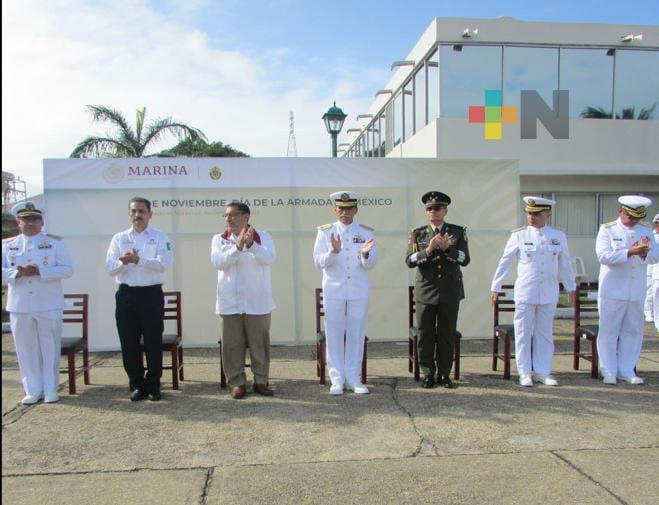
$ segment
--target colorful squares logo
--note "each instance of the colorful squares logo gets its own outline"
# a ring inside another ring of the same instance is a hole
[[[517,122],[517,106],[502,106],[502,94],[501,90],[485,90],[485,106],[469,106],[468,111],[468,119],[470,123],[484,123],[484,131],[485,139],[492,140],[500,140],[502,137],[502,123],[513,123]]]

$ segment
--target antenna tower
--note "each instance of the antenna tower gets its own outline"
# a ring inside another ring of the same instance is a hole
[[[293,111],[289,111],[289,133],[287,153],[287,157],[296,157],[298,156],[297,152],[295,136],[294,131],[294,115]]]

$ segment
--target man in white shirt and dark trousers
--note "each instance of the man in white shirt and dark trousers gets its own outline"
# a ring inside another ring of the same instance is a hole
[[[597,338],[600,372],[605,384],[616,384],[617,377],[631,384],[641,384],[645,381],[636,375],[634,370],[640,357],[644,330],[644,320],[643,307],[647,289],[646,265],[656,264],[659,260],[659,247],[653,239],[652,230],[638,223],[647,215],[647,207],[651,205],[651,200],[645,197],[636,195],[625,195],[618,199],[620,206],[618,219],[602,225],[598,233],[596,243],[596,252],[600,265],[598,298],[599,320],[599,330]]]
[[[244,203],[232,202],[225,208],[226,231],[212,237],[211,262],[218,272],[216,313],[220,315],[223,366],[232,398],[241,399],[246,395],[246,376],[244,368],[247,347],[249,347],[251,368],[254,376],[253,391],[266,397],[275,394],[269,386],[271,312],[275,307],[272,291],[270,267],[277,258],[274,243],[269,234],[250,225],[250,207]]]
[[[36,403],[42,399],[47,403],[58,402],[59,367],[62,331],[62,316],[64,301],[62,279],[70,277],[73,273],[72,260],[61,237],[43,232],[45,209],[33,201],[24,201],[13,206],[12,211],[21,232],[18,236],[4,239],[2,243],[2,265],[3,281],[8,283],[7,310],[10,314],[10,324],[14,340],[22,384],[26,395],[22,400],[22,404],[28,405]]]
[[[315,267],[323,271],[322,284],[327,356],[327,364],[331,382],[330,395],[342,395],[345,387],[358,394],[367,394],[370,390],[361,382],[360,373],[362,364],[370,286],[367,272],[375,266],[377,259],[373,229],[355,222],[354,217],[358,212],[357,204],[360,194],[350,191],[338,191],[329,196],[335,203],[334,212],[339,220],[319,227],[314,247],[313,255]]]
[[[162,336],[164,328],[164,299],[162,285],[166,279],[166,269],[171,265],[173,258],[171,243],[166,233],[149,226],[149,222],[152,217],[151,204],[146,198],[134,197],[129,201],[128,214],[132,224],[130,228],[113,236],[106,257],[106,271],[115,278],[119,288],[115,295],[116,303],[116,322],[121,346],[124,369],[128,375],[132,401],[139,401],[148,398],[152,401],[161,400],[160,383],[162,372]],[[141,342],[143,342],[147,368],[146,375],[142,361]]]
[[[559,292],[559,282],[562,282],[568,293],[570,305],[575,303],[575,276],[571,265],[566,236],[563,232],[546,225],[556,201],[535,196],[523,197],[528,225],[514,230],[506,245],[491,284],[491,298],[493,303],[497,300],[499,291],[514,259],[517,259],[517,276],[514,288],[515,311],[514,316],[515,344],[515,355],[520,385],[529,387],[533,385],[533,380],[549,386],[555,386],[559,383],[550,375],[552,366],[554,348],[553,337],[553,323]]]

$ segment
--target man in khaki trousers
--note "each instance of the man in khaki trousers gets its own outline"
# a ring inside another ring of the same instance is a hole
[[[276,256],[274,243],[269,233],[255,229],[249,224],[250,210],[245,203],[233,202],[227,206],[225,213],[226,231],[212,238],[211,262],[218,272],[216,313],[220,315],[222,342],[223,365],[233,399],[242,399],[246,393],[246,376],[244,368],[246,351],[249,347],[251,366],[254,377],[253,392],[266,396],[273,396],[273,390],[269,388],[270,342],[270,329],[271,313],[275,306],[272,294],[270,265],[274,263]]]

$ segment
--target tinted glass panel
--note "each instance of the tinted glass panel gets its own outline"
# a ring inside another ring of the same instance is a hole
[[[492,89],[501,89],[501,61],[502,47],[494,46],[443,45],[440,49],[441,73],[441,115],[449,117],[467,117],[469,105],[483,105],[485,98],[485,90]]]
[[[549,106],[553,108],[553,90],[558,89],[558,49],[550,48],[504,47],[503,66],[504,85],[503,92],[503,102],[510,105],[520,105],[520,90],[535,90]]]
[[[417,132],[421,130],[426,124],[426,111],[425,107],[426,103],[426,71],[425,66],[417,71],[414,78],[414,90],[415,118],[414,131]]]
[[[616,118],[629,119],[659,119],[659,51],[621,50],[616,50],[615,63],[615,88],[614,107]]]
[[[612,52],[607,54],[608,50],[596,49],[560,49],[560,89],[569,91],[570,108],[569,113],[572,118],[582,117],[598,119],[611,117],[613,90],[613,70],[614,56]]]
[[[414,131],[414,114],[413,91],[413,82],[411,79],[405,86],[403,91],[404,101],[403,108],[404,106],[404,140],[410,139]]]
[[[393,123],[393,146],[397,145],[401,142],[403,134],[403,117],[402,98],[402,94],[400,91],[394,99],[393,104],[393,108],[392,112],[394,117]]]
[[[439,75],[439,52],[435,51],[430,57],[426,63],[427,79],[427,108],[428,120],[429,122],[438,117],[440,112],[439,100],[440,98]]]

